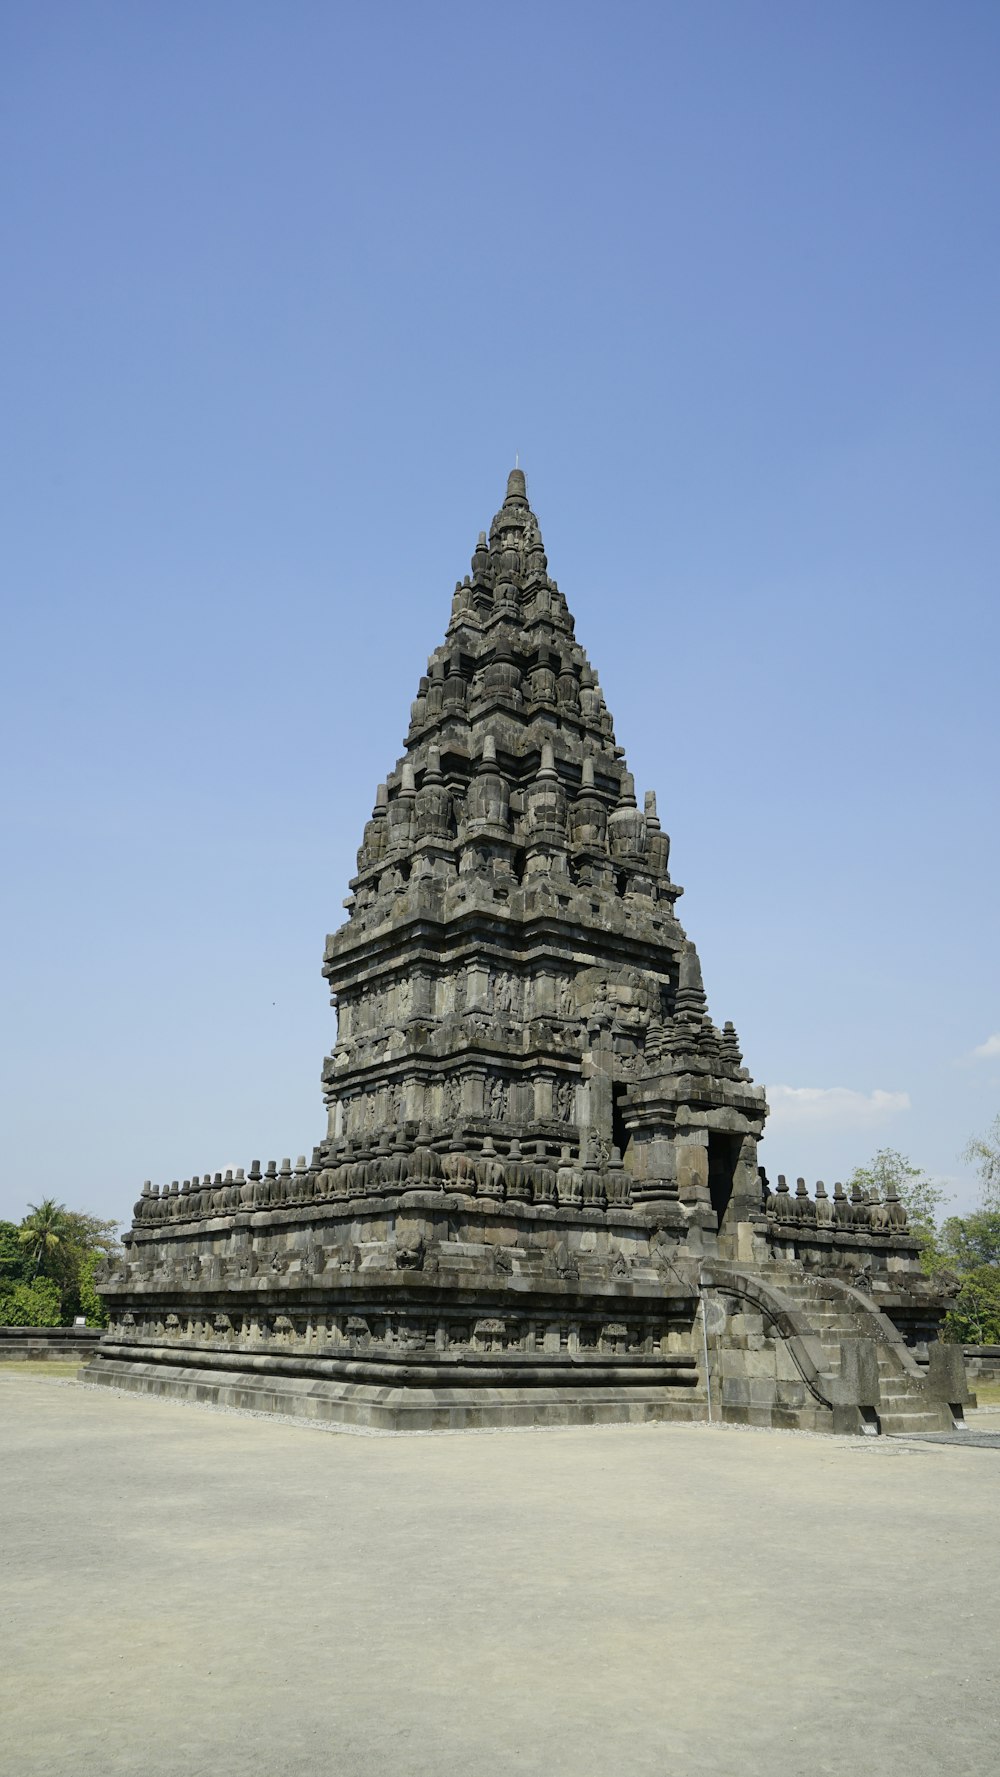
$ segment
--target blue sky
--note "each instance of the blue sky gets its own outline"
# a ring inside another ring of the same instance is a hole
[[[378,780],[398,755],[418,677],[518,450],[556,574],[602,682],[640,788],[655,787],[716,1020],[732,1017],[774,1107],[768,1167],[831,1182],[889,1143],[973,1197],[960,1149],[1000,1108],[997,777],[1000,15],[994,5],[716,3],[483,5],[19,4],[0,13],[2,457],[2,956],[0,1216],[44,1195],[124,1218],[141,1184],[308,1150],[324,1128],[318,1072],[335,1033],[319,970]]]

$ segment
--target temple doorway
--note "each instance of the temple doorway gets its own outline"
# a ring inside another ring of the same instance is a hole
[[[734,1189],[735,1173],[739,1160],[742,1141],[741,1136],[711,1131],[708,1137],[708,1183],[712,1207],[717,1216],[720,1229]]]

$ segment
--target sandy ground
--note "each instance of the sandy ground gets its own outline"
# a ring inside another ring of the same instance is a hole
[[[996,1621],[1000,1558],[1000,1454],[997,1450],[696,1427],[577,1429],[393,1438],[353,1436],[122,1395],[9,1371],[0,1375],[1,1767],[5,1777],[381,1777],[632,1776],[796,1777],[989,1773],[1000,1764]]]

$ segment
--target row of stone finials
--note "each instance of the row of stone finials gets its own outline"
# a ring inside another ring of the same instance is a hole
[[[479,1153],[438,1153],[426,1143],[350,1158],[333,1167],[310,1166],[301,1155],[293,1171],[290,1160],[270,1161],[264,1171],[256,1160],[246,1176],[242,1168],[156,1188],[147,1180],[134,1212],[136,1223],[148,1225],[341,1199],[414,1191],[443,1190],[486,1199],[597,1207],[629,1201],[629,1178],[616,1148],[604,1169],[574,1160],[569,1145],[563,1146],[558,1167],[550,1163],[545,1142],[536,1143],[534,1156],[525,1156],[515,1137],[505,1158],[498,1153],[490,1136],[485,1138]],[[790,1227],[814,1226],[842,1232],[903,1233],[908,1225],[906,1210],[890,1185],[884,1202],[853,1184],[849,1197],[839,1181],[831,1198],[820,1180],[811,1198],[804,1179],[799,1178],[793,1195],[783,1174],[772,1192],[762,1179],[762,1202],[767,1217]]]
[[[534,1155],[523,1155],[519,1141],[513,1137],[505,1157],[498,1152],[491,1137],[486,1136],[478,1153],[438,1153],[425,1141],[412,1148],[382,1144],[382,1150],[366,1157],[352,1156],[333,1166],[310,1166],[301,1155],[293,1171],[290,1160],[270,1161],[264,1171],[255,1159],[247,1176],[242,1168],[156,1188],[147,1180],[134,1212],[136,1223],[150,1224],[375,1195],[391,1195],[403,1191],[443,1191],[496,1200],[602,1207],[629,1201],[629,1177],[615,1148],[602,1169],[574,1160],[569,1145],[563,1145],[558,1165],[552,1164],[545,1141],[536,1142]]]
[[[828,1194],[822,1180],[816,1184],[814,1197],[810,1196],[805,1180],[801,1177],[796,1180],[796,1191],[792,1193],[784,1175],[778,1175],[776,1189],[770,1190],[762,1176],[762,1195],[765,1213],[778,1223],[794,1226],[810,1225],[842,1231],[889,1233],[905,1232],[908,1227],[907,1211],[890,1184],[883,1202],[873,1192],[866,1194],[858,1184],[851,1185],[849,1197],[841,1182],[835,1183],[832,1199]]]

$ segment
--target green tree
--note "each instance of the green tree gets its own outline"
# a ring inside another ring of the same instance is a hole
[[[65,1210],[64,1215],[65,1237],[59,1275],[65,1323],[69,1324],[77,1314],[84,1314],[91,1324],[106,1325],[108,1320],[93,1283],[95,1266],[105,1257],[119,1250],[116,1222],[103,1220],[86,1212]]]
[[[109,1324],[107,1309],[94,1284],[94,1272],[97,1265],[101,1263],[104,1255],[100,1251],[93,1250],[82,1255],[78,1274],[77,1297],[77,1312],[85,1316],[88,1326],[105,1327]]]
[[[36,1277],[29,1281],[18,1280],[12,1283],[0,1283],[0,1325],[17,1326],[56,1326],[64,1324],[61,1295],[58,1285],[50,1278]]]
[[[1000,1266],[988,1263],[976,1266],[964,1274],[958,1293],[945,1319],[944,1334],[949,1340],[970,1344],[1000,1344]]]
[[[65,1206],[57,1203],[53,1198],[46,1198],[38,1205],[29,1205],[29,1213],[22,1222],[19,1232],[19,1239],[32,1263],[32,1276],[44,1276],[55,1277],[65,1256],[65,1242],[67,1231]]]
[[[26,1278],[30,1263],[20,1240],[20,1229],[15,1223],[0,1222],[0,1288]]]
[[[884,1148],[878,1150],[868,1166],[856,1168],[848,1181],[849,1188],[857,1184],[867,1194],[873,1193],[881,1199],[885,1198],[891,1186],[906,1209],[912,1231],[926,1241],[933,1241],[936,1233],[938,1214],[948,1195],[920,1168],[912,1165],[909,1159],[897,1150]]]
[[[93,1325],[107,1325],[107,1316],[94,1284],[95,1267],[104,1257],[118,1251],[117,1224],[81,1211],[70,1210],[50,1197],[31,1207],[19,1227],[0,1223],[0,1324],[69,1324],[80,1313]]]
[[[983,1266],[1000,1266],[1000,1211],[982,1208],[965,1217],[949,1217],[941,1229],[939,1247],[943,1259],[961,1274]]]
[[[972,1137],[963,1152],[963,1158],[968,1162],[975,1165],[980,1177],[983,1194],[983,1205],[985,1209],[1000,1210],[1000,1114],[998,1114],[983,1135]]]

